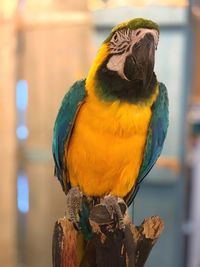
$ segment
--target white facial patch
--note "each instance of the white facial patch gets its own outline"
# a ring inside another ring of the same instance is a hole
[[[128,54],[129,53],[125,53],[121,55],[113,55],[110,59],[107,64],[107,68],[110,70],[118,72],[118,73],[121,77],[122,78],[128,80],[126,76],[124,74],[124,66],[126,58]]]
[[[157,30],[152,29],[140,28],[136,30],[124,29],[123,29],[114,33],[110,41],[109,47],[110,53],[111,54],[113,54],[109,60],[107,64],[107,68],[110,70],[118,72],[118,73],[121,77],[122,78],[128,80],[124,73],[124,66],[127,56],[131,55],[133,46],[141,40],[147,33],[151,33],[154,38],[155,49],[156,48],[158,43],[159,37]]]

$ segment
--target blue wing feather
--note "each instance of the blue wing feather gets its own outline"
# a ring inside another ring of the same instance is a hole
[[[83,103],[86,96],[85,85],[85,80],[80,80],[74,84],[66,94],[63,99],[62,103],[55,121],[53,133],[53,139],[52,148],[53,156],[55,164],[55,176],[57,176],[61,184],[64,191],[67,191],[71,184],[67,184],[67,180],[65,176],[66,174],[66,167],[63,162],[64,156],[64,151],[66,143],[69,140],[72,128],[75,121],[78,110],[81,104]]]
[[[160,82],[159,87],[159,94],[152,108],[152,117],[150,122],[148,134],[144,152],[144,156],[143,160],[135,186],[131,192],[128,195],[126,199],[128,206],[133,201],[139,189],[141,183],[150,171],[156,162],[161,153],[167,132],[168,126],[168,99],[167,90],[164,84]]]

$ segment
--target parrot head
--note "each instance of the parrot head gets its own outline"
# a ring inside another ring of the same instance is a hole
[[[159,38],[159,26],[153,21],[140,18],[137,18],[120,24],[113,28],[110,34],[103,43],[91,68],[85,85],[94,86],[97,94],[106,100],[118,99],[130,102],[135,102],[142,101],[151,96],[154,91],[157,84],[157,80],[154,72],[155,52]]]

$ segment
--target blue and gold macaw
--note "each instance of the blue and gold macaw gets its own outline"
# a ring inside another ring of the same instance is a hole
[[[110,196],[115,196],[124,200],[127,205],[131,204],[138,190],[142,180],[146,177],[160,155],[166,135],[168,126],[168,99],[165,85],[158,82],[154,70],[155,51],[157,47],[159,36],[159,27],[154,21],[137,18],[121,24],[113,28],[110,34],[102,44],[86,79],[78,81],[72,86],[65,96],[62,103],[55,122],[53,141],[53,153],[55,164],[55,174],[58,178],[65,193],[69,195],[71,190],[80,196],[86,195],[92,198]],[[71,214],[71,219],[75,221],[75,216]]]

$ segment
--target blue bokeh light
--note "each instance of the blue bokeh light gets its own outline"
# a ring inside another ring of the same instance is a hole
[[[29,210],[29,188],[27,176],[26,177],[25,173],[19,173],[17,181],[17,202],[19,211],[23,213],[27,213]]]
[[[18,139],[23,140],[27,139],[28,135],[28,130],[26,126],[24,125],[19,125],[16,130],[16,134]]]
[[[19,111],[25,111],[27,107],[28,101],[28,86],[27,81],[23,80],[19,80],[17,83],[16,88],[16,104]]]

